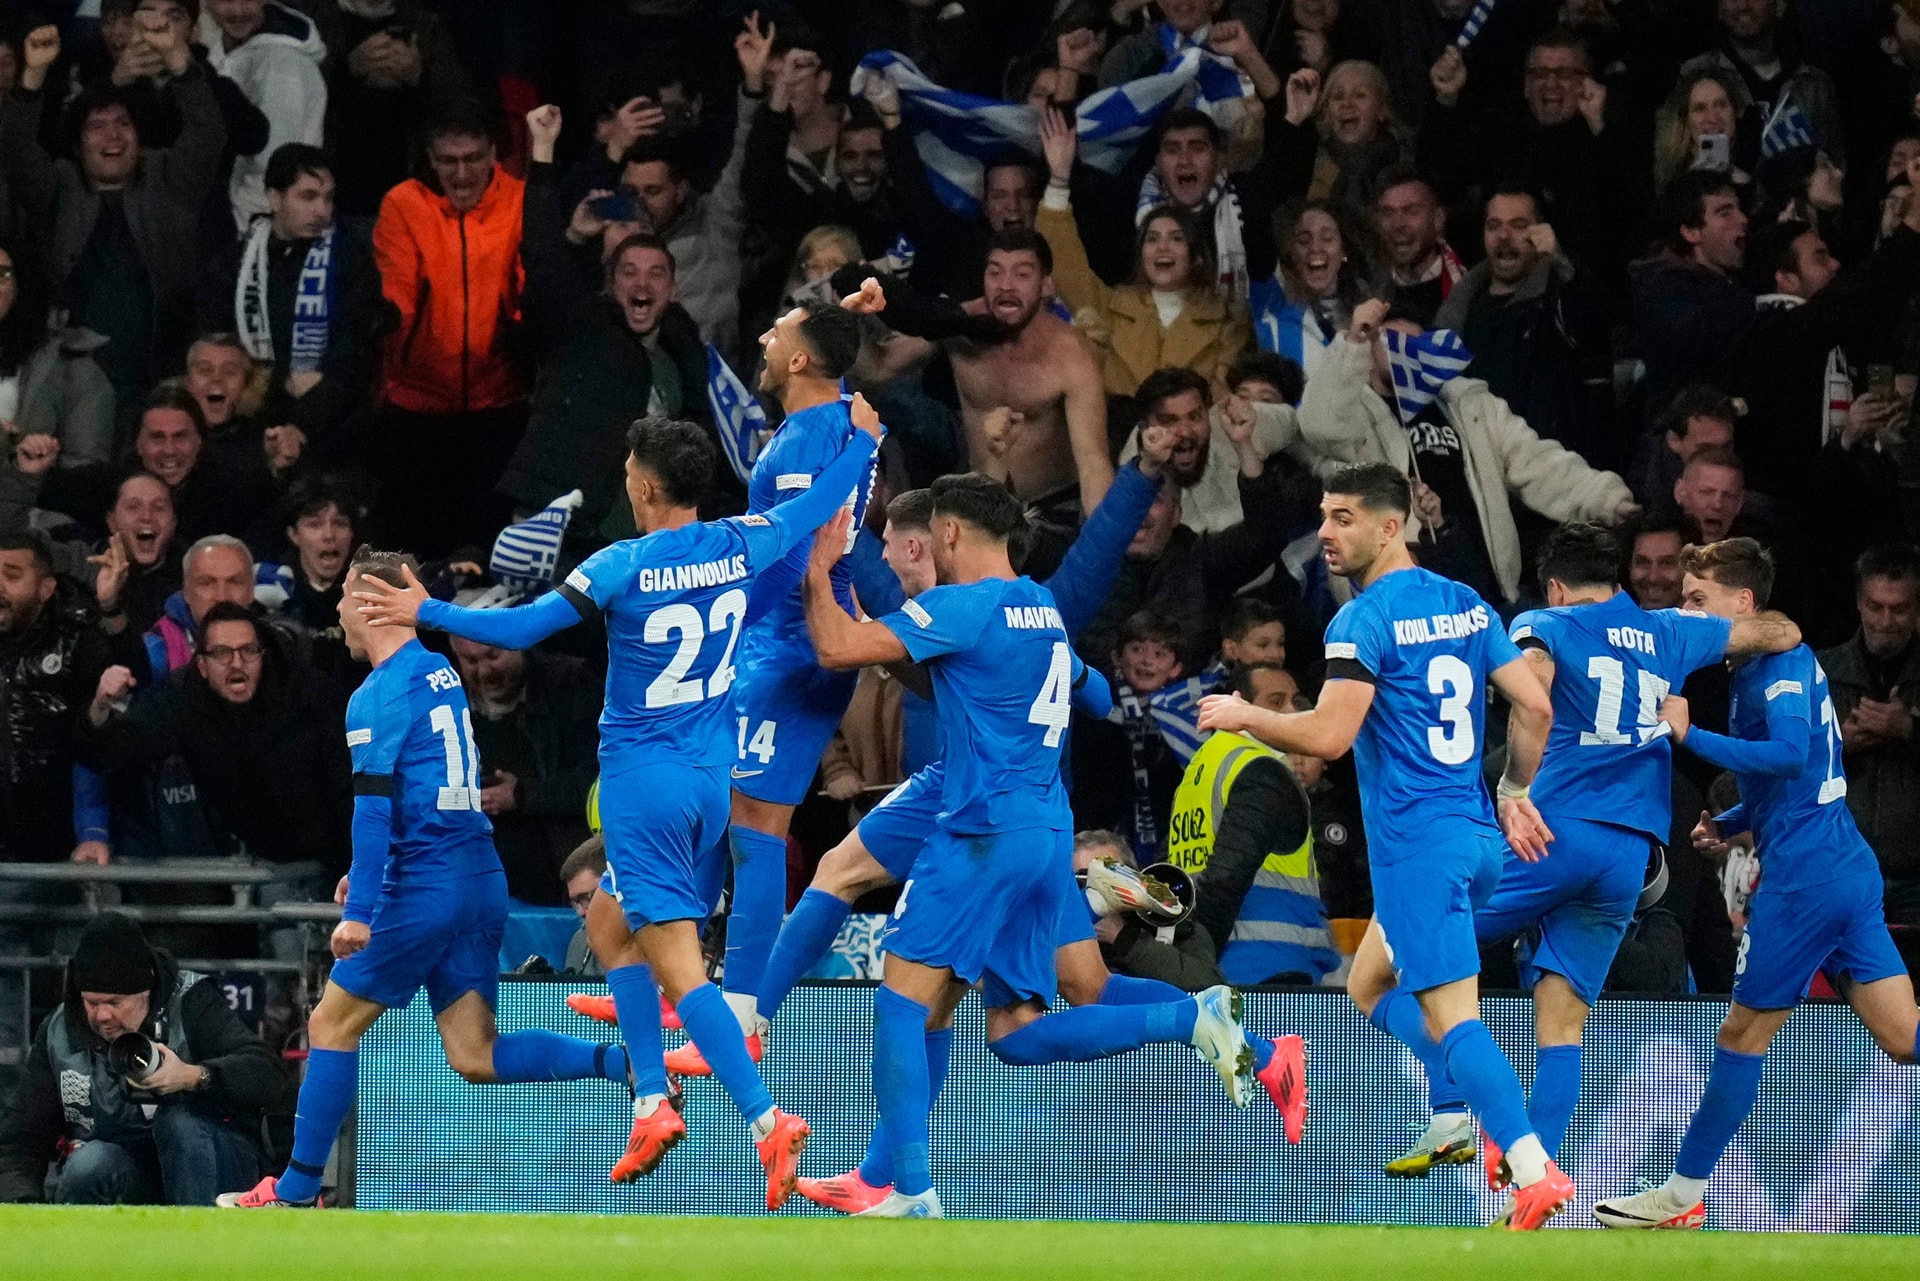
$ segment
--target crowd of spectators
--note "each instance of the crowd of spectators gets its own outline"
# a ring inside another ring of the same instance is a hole
[[[1771,547],[1783,607],[1821,653],[1859,825],[1884,864],[1889,921],[1920,931],[1920,453],[1909,427],[1920,356],[1920,0],[590,0],[22,0],[0,33],[0,863],[219,857],[314,867],[294,892],[324,899],[347,862],[351,797],[340,712],[366,670],[345,651],[335,615],[347,553],[363,540],[420,554],[439,595],[500,599],[487,554],[499,530],[578,489],[559,568],[634,530],[621,487],[624,428],[645,413],[695,420],[724,444],[739,425],[709,392],[718,366],[756,386],[759,332],[795,302],[843,299],[872,277],[886,295],[848,382],[879,406],[891,432],[859,558],[931,573],[899,498],[952,471],[985,471],[1028,505],[1027,572],[1044,581],[1077,537],[1116,539],[1105,605],[1075,643],[1115,683],[1112,719],[1074,725],[1069,769],[1087,857],[1163,861],[1182,839],[1174,798],[1197,749],[1197,698],[1227,684],[1278,707],[1318,691],[1322,627],[1345,593],[1317,556],[1319,477],[1350,463],[1389,462],[1414,480],[1416,557],[1511,613],[1540,603],[1532,552],[1557,522],[1618,526],[1622,584],[1648,608],[1678,604],[1682,546],[1747,533]],[[452,643],[474,712],[486,809],[516,898],[557,907],[584,892],[603,646],[581,636],[527,653]],[[1177,930],[1104,923],[1110,962],[1170,976],[1339,980],[1337,949],[1256,976],[1227,958],[1256,855],[1293,856],[1328,944],[1371,910],[1351,761],[1288,760],[1245,786],[1306,811],[1197,876],[1201,909]],[[908,687],[871,672],[793,832],[793,887],[866,805],[933,754],[931,712]],[[1637,921],[1622,986],[1726,991],[1735,945],[1712,868],[1678,840],[1668,894]],[[1196,49],[1202,71],[1116,165],[1081,106],[1175,65]],[[1016,143],[960,156],[926,104],[925,81],[963,95],[961,113],[1017,112]],[[1673,804],[1683,834],[1717,780],[1680,752]],[[54,931],[16,913],[0,920],[0,955],[48,954]],[[1696,721],[1724,729],[1726,679],[1708,671],[1688,686]],[[0,1054],[20,1055],[18,974],[0,971]],[[0,905],[70,903],[59,886],[0,878]],[[742,511],[746,486],[725,467],[705,514]],[[1388,351],[1462,353],[1468,362],[1393,365]],[[297,950],[289,932],[231,946]]]

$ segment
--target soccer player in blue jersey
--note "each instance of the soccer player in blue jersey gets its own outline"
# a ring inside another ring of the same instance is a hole
[[[1596,1220],[1614,1228],[1699,1229],[1706,1220],[1703,1192],[1712,1170],[1756,1102],[1767,1047],[1821,972],[1844,994],[1883,1052],[1901,1064],[1920,1062],[1920,1017],[1911,980],[1884,924],[1880,865],[1848,812],[1840,733],[1824,673],[1810,650],[1799,645],[1790,651],[1739,662],[1733,676],[1729,736],[1691,726],[1686,699],[1668,695],[1658,713],[1676,741],[1707,762],[1735,773],[1742,802],[1719,816],[1703,815],[1693,834],[1696,846],[1718,858],[1736,843],[1756,850],[1762,871],[1738,954],[1732,1002],[1720,1029],[1706,1086],[1676,1156],[1674,1174],[1658,1188],[1595,1205]],[[1727,619],[1747,620],[1766,604],[1774,580],[1770,555],[1752,539],[1738,538],[1685,549],[1684,605]]]
[[[1669,830],[1671,742],[1658,713],[1661,700],[1693,671],[1726,657],[1785,652],[1800,643],[1800,629],[1778,612],[1729,619],[1677,610],[1644,611],[1618,585],[1621,549],[1613,533],[1596,524],[1574,524],[1554,531],[1540,553],[1538,573],[1549,608],[1523,613],[1512,624],[1511,636],[1552,697],[1555,715],[1543,764],[1531,787],[1534,801],[1554,836],[1551,858],[1529,862],[1509,852],[1493,897],[1475,913],[1476,930],[1484,943],[1537,926],[1541,937],[1530,961],[1538,1051],[1528,1113],[1532,1126],[1551,1157],[1556,1156],[1579,1095],[1582,1031],[1637,904],[1651,855],[1660,848]],[[1413,1151],[1385,1167],[1389,1176],[1420,1177],[1437,1164],[1461,1164],[1475,1154],[1471,1120],[1442,1060],[1423,1061],[1432,1091],[1433,1121]]]
[[[787,568],[792,589],[741,636],[732,691],[735,755],[728,833],[733,875],[723,987],[756,1062],[764,1049],[755,995],[784,914],[786,902],[786,839],[795,807],[807,796],[822,755],[848,708],[857,674],[822,670],[808,641],[798,582],[808,551],[802,547]],[[760,390],[778,397],[786,416],[755,463],[749,482],[749,512],[763,515],[809,491],[824,468],[838,456],[853,431],[839,381],[858,358],[861,346],[859,312],[881,305],[878,282],[838,306],[816,303],[797,307],[779,318],[760,340],[765,358]],[[669,1068],[681,1076],[707,1075],[708,1067],[696,1044],[668,1055]],[[856,523],[863,517],[871,486],[870,471],[852,493],[849,505]],[[852,610],[848,570],[837,565],[832,577],[842,609]]]
[[[462,683],[448,660],[423,648],[412,628],[371,628],[361,616],[351,589],[372,580],[395,586],[410,578],[411,558],[362,548],[352,559],[338,613],[352,654],[370,660],[374,670],[350,699],[346,720],[355,794],[352,865],[339,890],[344,916],[330,939],[336,963],[308,1026],[310,1051],[299,1097],[292,1154],[285,1172],[244,1193],[222,1194],[217,1204],[229,1209],[316,1205],[325,1161],[355,1097],[359,1041],[385,1009],[405,1007],[425,987],[451,1067],[473,1084],[598,1078],[626,1082],[628,1057],[619,1045],[595,1044],[537,1029],[500,1036],[494,1020],[501,940],[508,910],[505,878],[480,801],[479,758]]]
[[[1029,1055],[1028,1040],[1076,1039],[1090,1048],[1131,1022],[1140,1041],[1190,1042],[1203,1051],[1244,1104],[1243,1059],[1249,1059],[1230,992],[1215,988],[1209,998],[1167,1006],[1083,1007],[1043,1018],[1055,990],[1053,960],[1062,918],[1079,909],[1070,870],[1072,821],[1060,777],[1061,748],[1074,687],[1086,681],[1097,709],[1105,682],[1075,657],[1051,594],[1011,569],[1006,540],[1023,519],[1018,500],[991,478],[970,473],[934,482],[932,544],[939,583],[877,621],[856,622],[837,606],[827,572],[848,522],[844,514],[823,532],[806,579],[807,622],[822,665],[837,669],[910,661],[924,664],[933,682],[945,756],[941,815],[905,882],[885,942],[886,974],[875,1000],[874,1086],[891,1161],[892,1192],[862,1213],[876,1217],[937,1217],[942,1210],[931,1180],[928,1132],[934,1059],[946,1059],[940,1038],[970,984],[982,980],[989,1048],[1012,1062],[1056,1061],[1068,1054]]]
[[[1349,992],[1378,1026],[1405,1042],[1432,1041],[1493,1141],[1507,1153],[1516,1189],[1505,1220],[1514,1229],[1535,1229],[1570,1202],[1576,1190],[1531,1131],[1518,1078],[1479,1017],[1477,982],[1479,963],[1472,914],[1493,893],[1503,862],[1502,830],[1521,857],[1540,858],[1551,835],[1527,796],[1552,720],[1552,703],[1488,605],[1469,589],[1415,566],[1403,538],[1411,499],[1407,479],[1385,464],[1344,468],[1326,480],[1320,540],[1330,571],[1347,577],[1360,593],[1340,610],[1326,632],[1327,681],[1313,711],[1282,714],[1218,694],[1202,700],[1199,728],[1245,732],[1281,751],[1333,759],[1354,748],[1361,784],[1377,915],[1352,963]],[[1498,820],[1480,774],[1487,683],[1504,693],[1516,710]],[[1414,994],[1413,1002],[1391,997],[1399,989]]]
[[[643,419],[630,429],[626,487],[641,537],[617,543],[589,557],[553,592],[515,610],[467,610],[429,599],[418,584],[358,594],[371,621],[428,625],[487,644],[520,650],[584,618],[604,617],[609,637],[609,670],[601,730],[601,814],[609,868],[586,918],[589,942],[607,973],[634,1071],[635,1113],[627,1150],[610,1177],[621,1183],[651,1171],[686,1131],[671,1101],[659,1043],[660,991],[675,1005],[683,1025],[749,1124],[768,1179],[767,1207],[775,1210],[791,1192],[808,1125],[776,1109],[721,993],[707,978],[697,936],[718,883],[732,750],[730,693],[741,629],[768,605],[792,593],[776,567],[865,480],[882,431],[876,413],[856,396],[850,418],[858,429],[808,493],[776,512],[701,523],[696,508],[712,479],[715,452],[699,427],[667,419]]]

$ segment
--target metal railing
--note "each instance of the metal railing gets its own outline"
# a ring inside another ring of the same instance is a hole
[[[250,958],[223,960],[184,957],[181,967],[210,973],[239,970],[292,977],[304,988],[318,979],[320,969],[329,959],[322,932],[340,919],[341,908],[330,901],[258,905],[255,893],[260,886],[316,881],[325,875],[317,863],[265,864],[223,859],[182,859],[178,860],[135,860],[106,864],[0,862],[0,881],[79,886],[82,902],[65,904],[0,903],[0,922],[66,925],[85,923],[107,909],[120,912],[144,925],[249,926],[301,926],[307,934],[300,959]],[[0,956],[0,972],[20,975],[21,1037],[17,1045],[0,1044],[0,1063],[23,1062],[33,1034],[32,975],[64,969],[69,958],[52,952],[44,956]],[[123,885],[166,886],[228,886],[233,900],[227,904],[121,904],[114,890]]]

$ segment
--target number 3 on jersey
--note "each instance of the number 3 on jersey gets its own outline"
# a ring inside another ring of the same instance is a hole
[[[1472,701],[1475,691],[1472,669],[1461,659],[1451,655],[1439,655],[1428,664],[1428,692],[1442,696],[1437,713],[1441,724],[1427,728],[1429,752],[1442,764],[1459,764],[1473,758],[1477,743],[1472,714]]]
[[[457,724],[451,704],[439,704],[432,709],[429,719],[430,727],[442,736],[448,772],[447,785],[438,790],[437,808],[444,811],[481,810],[481,790],[479,783],[480,757],[474,737],[470,712],[463,710]]]

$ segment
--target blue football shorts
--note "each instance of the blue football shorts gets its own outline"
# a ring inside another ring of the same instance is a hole
[[[508,908],[505,872],[497,868],[484,873],[384,892],[373,913],[368,946],[333,965],[329,980],[351,994],[390,1009],[406,1009],[417,991],[425,987],[432,1012],[437,1016],[469,991],[479,992],[490,1008],[496,1007],[501,945]]]
[[[1637,905],[1653,841],[1647,834],[1607,823],[1543,814],[1554,836],[1545,859],[1529,864],[1507,849],[1497,888],[1475,915],[1476,932],[1481,941],[1497,940],[1539,924],[1541,936],[1528,968],[1560,974],[1587,1005],[1595,1003]]]

